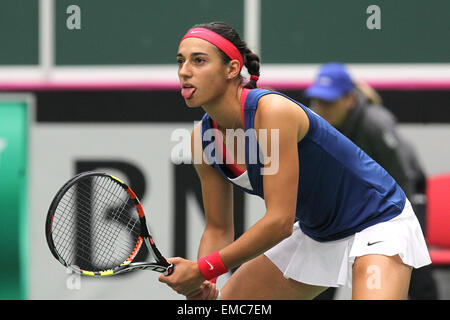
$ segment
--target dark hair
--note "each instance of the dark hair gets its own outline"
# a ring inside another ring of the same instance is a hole
[[[193,28],[205,28],[210,30],[220,35],[228,40],[233,43],[242,55],[244,59],[244,64],[247,69],[249,74],[259,77],[260,75],[260,60],[259,56],[251,51],[247,46],[246,42],[241,39],[237,31],[228,24],[224,22],[213,22],[195,25]],[[243,87],[250,89],[257,88],[257,81],[252,79]],[[223,51],[218,48],[222,56],[224,63],[227,63],[231,60]],[[238,76],[242,83],[243,79],[242,74]]]

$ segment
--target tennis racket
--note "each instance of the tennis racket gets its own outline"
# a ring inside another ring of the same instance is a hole
[[[70,179],[57,193],[52,202],[48,211],[45,229],[47,242],[53,256],[63,265],[82,275],[98,277],[109,276],[136,270],[150,270],[169,275],[173,272],[174,266],[165,259],[157,248],[148,230],[143,208],[135,193],[123,182],[114,176],[98,172],[83,172]],[[153,257],[153,262],[138,262],[136,257],[140,256],[145,258],[149,254]]]

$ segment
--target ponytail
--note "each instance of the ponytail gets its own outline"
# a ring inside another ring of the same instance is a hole
[[[248,48],[246,46],[245,51],[244,60],[244,64],[246,67],[250,76],[250,80],[244,87],[244,88],[251,89],[257,88],[257,82],[259,78],[260,74],[260,60],[259,56],[254,53]]]

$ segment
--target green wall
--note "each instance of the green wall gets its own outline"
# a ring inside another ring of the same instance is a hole
[[[347,0],[343,1],[329,0],[302,1],[282,0],[274,1],[262,0],[262,55],[265,63],[319,63],[325,61],[337,61],[349,63],[437,63],[450,62],[450,24],[448,18],[450,10],[450,0],[432,0],[428,1],[418,0]],[[380,8],[380,29],[368,29],[366,22],[373,13],[366,13],[367,8],[374,4]]]
[[[28,234],[26,228],[26,207],[27,203],[26,180],[27,152],[27,103],[13,102],[0,102],[0,245],[0,264],[2,268],[0,275],[0,299],[26,299],[26,279],[27,253],[26,246]]]
[[[39,63],[39,43],[38,45],[39,33],[38,18],[39,4],[38,0],[0,0],[0,65],[35,65]]]
[[[450,63],[450,50],[448,14],[450,10],[450,0],[347,0],[343,1],[327,0],[304,1],[292,0],[260,0],[261,35],[260,39],[262,60],[266,63],[318,63],[334,60],[351,63]],[[64,65],[175,64],[175,53],[179,40],[187,29],[194,24],[217,20],[225,21],[233,25],[242,35],[245,22],[244,1],[194,0],[190,1],[136,0],[127,1],[113,0],[53,0],[55,65]],[[0,65],[39,64],[39,0],[1,0],[0,5]],[[369,30],[365,24],[370,15],[366,11],[371,4],[380,7],[381,29]],[[80,29],[68,29],[67,22],[73,14],[66,11],[71,4],[80,7]]]
[[[243,5],[241,1],[215,1],[205,0],[187,1],[135,0],[131,1],[111,0],[85,0],[81,1],[59,0],[56,3],[55,19],[56,23],[56,65],[79,65],[92,64],[96,65],[115,64],[176,64],[176,54],[179,41],[187,30],[195,24],[219,20],[224,20],[233,25],[239,32],[243,32]],[[76,4],[80,7],[81,29],[68,29],[66,23],[67,18],[66,9],[70,4]]]

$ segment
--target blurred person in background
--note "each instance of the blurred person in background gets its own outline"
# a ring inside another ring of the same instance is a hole
[[[314,82],[305,92],[305,96],[310,99],[310,107],[364,151],[390,174],[402,188],[410,200],[423,230],[425,230],[426,202],[425,196],[426,176],[411,144],[400,136],[397,129],[397,122],[394,115],[382,105],[382,100],[379,94],[365,83],[354,81],[342,63],[329,63],[322,66]],[[432,272],[432,267],[429,265],[420,269],[413,269],[408,297],[413,300],[426,299],[438,299],[437,287]],[[334,296],[335,288],[330,288],[316,299],[330,299]]]

